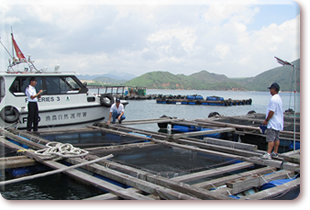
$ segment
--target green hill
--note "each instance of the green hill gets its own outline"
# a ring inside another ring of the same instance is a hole
[[[202,90],[245,90],[245,88],[223,75],[219,75],[207,72],[208,71],[203,71],[193,74],[189,76],[183,75],[176,75],[166,72],[156,71],[158,72],[150,72],[142,75],[127,82],[123,83],[123,85],[130,86],[141,86],[149,88],[158,89],[186,89],[191,90],[189,89]]]
[[[254,77],[241,79],[231,79],[236,82],[237,82],[248,90],[253,91],[268,91],[267,87],[269,87],[273,82],[277,82],[280,86],[281,91],[293,91],[294,89],[294,76],[293,67],[289,66],[282,66],[264,72]],[[296,60],[297,61],[291,62],[298,68],[300,68],[300,59]],[[297,70],[297,78],[298,84],[300,84],[300,70]],[[300,86],[301,85],[297,85],[297,91],[300,92]]]
[[[150,89],[184,89],[191,90],[189,89],[200,90],[238,90],[261,91],[268,91],[267,87],[268,87],[274,82],[280,83],[281,91],[294,91],[293,73],[294,74],[292,66],[279,66],[279,67],[266,71],[254,77],[246,78],[228,78],[227,76],[213,73],[203,70],[188,76],[181,74],[174,75],[168,72],[159,71],[149,72],[124,83],[121,85],[132,86],[146,87]],[[300,58],[292,63],[297,67],[300,68]],[[299,85],[300,83],[300,70],[297,70],[297,79]],[[96,79],[102,82],[108,82],[103,78],[98,78]],[[297,84],[297,91],[300,91],[300,86]],[[113,83],[112,79],[109,78],[108,81]],[[119,84],[120,81],[116,82]]]

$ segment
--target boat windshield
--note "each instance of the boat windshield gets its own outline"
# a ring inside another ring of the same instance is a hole
[[[73,93],[74,91],[77,92],[79,91],[81,87],[76,82],[72,77],[65,77],[61,76],[63,77],[46,77],[46,94],[61,94],[70,92]]]
[[[36,79],[37,79],[37,83],[35,87],[38,93],[39,90],[44,90],[44,95],[65,94],[72,93],[79,93],[82,88],[85,93],[84,87],[78,81],[75,77],[69,76],[37,76]],[[21,77],[16,77],[10,88],[10,92],[11,92],[16,96],[20,96],[25,95],[25,90],[28,86],[30,77],[20,76]]]
[[[30,77],[16,77],[9,90],[15,95],[24,95],[25,93],[26,88],[29,86],[30,82]],[[42,89],[43,85],[43,82],[41,77],[36,77],[37,83],[35,87],[37,91]]]

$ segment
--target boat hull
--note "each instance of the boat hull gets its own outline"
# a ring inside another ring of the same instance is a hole
[[[55,109],[45,110],[39,110],[39,123],[38,127],[41,128],[65,126],[69,126],[81,124],[85,124],[99,122],[103,120],[108,118],[109,114],[109,108],[98,105],[96,106],[86,106],[72,107]],[[5,123],[3,120],[0,125],[4,127],[8,127],[12,126],[21,129],[26,129],[27,125],[27,120],[28,112],[21,112],[18,120],[15,124]]]

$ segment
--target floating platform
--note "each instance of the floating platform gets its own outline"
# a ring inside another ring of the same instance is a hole
[[[225,101],[223,97],[213,96],[208,96],[205,100],[202,96],[198,95],[189,95],[185,97],[176,97],[178,98],[172,97],[167,97],[169,98],[163,97],[155,101],[159,104],[171,104],[190,105],[201,105],[220,106],[224,106],[243,105],[251,105],[252,103],[252,99],[237,100],[227,99]]]
[[[166,117],[156,119],[130,120],[125,121],[121,124],[111,124],[101,123],[81,129],[63,130],[42,130],[38,135],[14,129],[1,129],[0,146],[14,150],[19,156],[4,157],[0,159],[0,187],[3,197],[10,200],[10,193],[5,194],[12,184],[16,187],[23,185],[29,180],[45,177],[47,179],[52,174],[57,174],[61,173],[87,186],[91,185],[99,190],[96,195],[80,198],[87,200],[195,200],[231,200],[294,199],[299,195],[300,187],[300,150],[292,150],[286,147],[278,158],[270,160],[261,159],[260,155],[266,152],[253,143],[244,142],[243,136],[252,135],[249,137],[265,138],[256,125],[261,121],[259,114],[251,114],[246,116],[228,117],[219,116],[206,119],[189,120]],[[51,156],[45,157],[35,152],[47,148],[47,144],[54,141],[65,144],[69,143],[76,147],[81,146],[88,153],[82,157],[69,157],[59,160]],[[170,125],[171,132],[156,132],[128,127],[137,124],[148,124],[146,123],[165,124]],[[280,133],[280,139],[295,140],[300,142],[300,134],[287,130]],[[173,125],[201,127],[199,129],[173,132]],[[224,134],[219,138],[205,136],[212,134]],[[225,135],[229,137],[239,136],[240,138],[223,139]],[[284,128],[290,129],[289,118]],[[236,120],[242,123],[236,124]]]

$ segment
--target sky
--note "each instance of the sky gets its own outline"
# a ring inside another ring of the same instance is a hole
[[[22,1],[10,0],[4,0],[0,7],[0,34],[2,43],[11,51],[10,33],[12,28],[16,41],[24,55],[30,54],[37,68],[42,69],[47,66],[48,71],[53,71],[55,65],[60,65],[60,71],[73,71],[79,74],[88,74],[92,75],[103,74],[113,71],[132,74],[137,76],[154,71],[167,71],[174,74],[183,74],[187,75],[204,70],[212,73],[223,74],[231,78],[240,77],[253,77],[265,71],[279,66],[274,56],[290,62],[300,58],[300,8],[296,2],[288,0],[217,0],[149,1],[132,0],[129,4],[122,1],[103,1],[79,0],[65,4],[58,0],[49,3],[29,0]],[[6,69],[9,57],[1,45],[0,56],[1,65]]]

